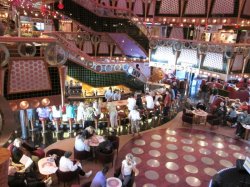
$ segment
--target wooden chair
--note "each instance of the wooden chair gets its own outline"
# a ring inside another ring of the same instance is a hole
[[[77,160],[79,160],[82,164],[83,160],[89,160],[87,159],[91,158],[91,153],[87,151],[77,151],[75,148],[74,146],[74,159]]]
[[[101,162],[104,166],[104,164],[112,163],[112,167],[113,167],[114,157],[115,152],[113,150],[112,153],[108,154],[103,153],[98,150],[97,150],[96,154],[97,158],[97,160]]]
[[[70,182],[76,180],[77,180],[78,184],[80,184],[80,179],[78,170],[74,171],[63,172],[58,169],[56,173],[58,181],[58,185],[59,185],[61,181],[62,182],[64,183],[64,187],[65,187],[65,183]]]
[[[184,123],[187,123],[191,125],[193,124],[193,116],[188,115],[185,113],[183,113],[182,118],[182,123],[183,121],[182,125],[184,125]]]
[[[118,157],[118,153],[120,140],[118,136],[107,136],[107,138],[112,144],[114,149],[117,150],[117,155]]]

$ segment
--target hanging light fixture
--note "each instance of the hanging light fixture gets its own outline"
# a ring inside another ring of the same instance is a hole
[[[60,0],[58,6],[59,9],[63,9],[64,7],[63,1],[61,0]]]

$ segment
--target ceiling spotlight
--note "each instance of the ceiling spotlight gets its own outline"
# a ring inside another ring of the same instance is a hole
[[[170,27],[174,26],[172,25],[174,24],[170,24]]]
[[[224,18],[222,22],[225,23],[228,21],[225,19]]]
[[[216,23],[218,21],[215,19],[214,18],[213,23]]]
[[[188,20],[184,19],[183,22],[186,22]]]
[[[196,20],[194,19],[192,19],[193,24]]]
[[[203,19],[202,18],[201,23],[205,23],[205,19]]]
[[[174,18],[173,17],[172,22],[175,22],[177,20]]]
[[[163,18],[164,23],[167,19],[165,18]]]

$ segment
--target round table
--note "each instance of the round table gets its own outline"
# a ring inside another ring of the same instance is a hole
[[[107,187],[122,187],[122,183],[120,179],[115,177],[111,177],[107,179]]]
[[[95,135],[93,135],[89,140],[89,145],[92,147],[98,147],[100,143],[104,142],[105,140],[103,136]],[[96,142],[94,141],[93,140],[93,139],[98,140]]]
[[[199,124],[201,123],[201,118],[204,118],[204,123],[206,126],[206,122],[208,114],[208,113],[202,110],[194,110],[191,112],[195,115],[196,121],[196,123]]]
[[[46,157],[44,158],[43,158],[38,161],[38,165],[39,171],[42,175],[50,175],[55,173],[58,169],[58,168],[55,163],[55,160],[51,157]]]

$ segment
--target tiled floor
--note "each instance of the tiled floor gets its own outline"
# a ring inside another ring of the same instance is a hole
[[[119,167],[126,154],[130,152],[135,155],[138,166],[138,173],[136,173],[135,186],[138,187],[152,187],[156,186],[160,187],[173,186],[207,186],[210,179],[217,171],[225,167],[230,167],[235,164],[236,158],[245,158],[246,156],[250,156],[249,151],[250,147],[247,141],[238,140],[234,139],[234,129],[227,127],[220,127],[217,129],[210,129],[210,125],[190,126],[182,126],[181,117],[181,112],[173,120],[161,126],[141,132],[141,136],[123,135],[120,136],[120,149],[114,168]],[[45,149],[58,148],[68,150],[72,150],[74,145],[74,138],[68,138],[70,139],[61,140],[56,143],[49,146]],[[100,164],[93,162],[87,162],[84,166],[87,170],[91,168],[95,174],[101,167]],[[113,176],[113,170],[110,170],[108,176]]]

